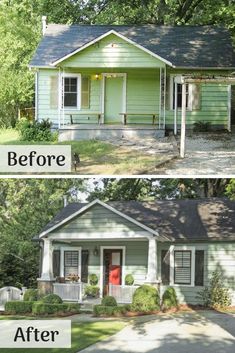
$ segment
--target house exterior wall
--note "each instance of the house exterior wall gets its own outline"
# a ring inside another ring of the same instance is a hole
[[[79,68],[68,68],[65,72],[78,73],[90,76],[90,105],[89,109],[78,110],[74,109],[65,109],[65,124],[70,124],[70,114],[77,116],[81,113],[87,113],[87,115],[83,115],[83,122],[90,123],[97,123],[96,117],[92,116],[87,120],[90,112],[102,112],[102,79],[95,80],[95,74],[110,73],[127,73],[127,89],[126,100],[127,112],[154,113],[159,113],[160,81],[160,70],[157,68],[144,69],[118,68],[113,69],[105,68],[105,63],[103,68],[91,69]],[[228,125],[228,85],[202,84],[201,89],[201,96],[200,109],[197,110],[187,111],[187,128],[192,128],[194,123],[199,121],[210,122],[212,126],[220,128],[226,129]],[[58,101],[56,106],[52,107],[50,101],[51,94],[50,91],[50,77],[59,75],[59,71],[50,69],[40,69],[38,73],[38,95],[37,102],[38,120],[49,118],[52,123],[57,127],[59,114],[58,107]],[[166,103],[166,126],[172,129],[174,120],[174,112],[170,105],[170,97]],[[151,123],[151,117],[136,116],[128,118],[128,122],[138,123],[142,122]],[[168,78],[172,75],[179,74],[178,70],[167,71]],[[178,128],[180,128],[181,116],[181,112],[179,108],[178,113]],[[180,72],[181,73],[188,73],[188,71]]]
[[[209,284],[209,279],[214,270],[220,270],[223,276],[223,281],[226,286],[230,289],[232,300],[232,304],[235,305],[235,242],[228,243],[228,242],[213,242],[209,243],[188,243],[183,245],[194,246],[196,250],[204,250],[204,284],[205,286]],[[189,286],[174,286],[180,303],[195,304],[201,304],[197,296],[198,292],[203,289],[203,287],[197,286],[193,287]],[[165,250],[169,249],[170,245],[166,244],[159,244],[158,249],[158,272],[159,278],[161,275],[161,250],[165,249]],[[168,286],[161,286],[162,294],[167,287]],[[181,246],[178,243],[173,245]]]

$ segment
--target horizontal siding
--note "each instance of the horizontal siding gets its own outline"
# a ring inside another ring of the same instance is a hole
[[[76,67],[81,68],[85,67],[98,68],[102,67],[106,68],[117,67],[121,68],[130,67],[146,68],[149,67],[164,67],[165,65],[163,62],[149,54],[120,38],[114,35],[110,35],[105,38],[76,54],[62,63],[63,67]]]

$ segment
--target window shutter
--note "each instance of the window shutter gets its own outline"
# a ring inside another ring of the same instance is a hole
[[[84,283],[88,283],[88,265],[89,255],[89,251],[87,250],[82,250],[82,263],[81,267],[82,265],[81,272],[81,281]]]
[[[201,86],[198,84],[191,84],[190,86],[191,98],[191,110],[200,110],[201,108]]]
[[[56,76],[51,76],[50,79],[50,108],[53,109],[57,109],[58,107],[58,77]]]
[[[204,284],[204,250],[196,250],[195,253],[195,286],[203,286]]]
[[[81,108],[84,109],[88,109],[90,105],[90,77],[86,76],[82,76],[81,81]]]
[[[162,284],[165,285],[169,285],[170,281],[170,252],[167,250],[162,250],[161,253],[161,276]]]
[[[54,277],[59,277],[60,275],[60,250],[54,250],[53,253],[53,273]]]

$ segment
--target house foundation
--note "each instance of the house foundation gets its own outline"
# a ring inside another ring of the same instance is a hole
[[[40,296],[44,296],[48,294],[52,294],[53,292],[53,285],[54,281],[47,281],[39,279],[38,280],[38,288],[39,294]]]

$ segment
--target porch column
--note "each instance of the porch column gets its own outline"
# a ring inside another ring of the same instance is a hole
[[[181,124],[181,133],[180,150],[180,157],[183,158],[185,157],[185,145],[186,127],[186,85],[184,82],[182,85],[182,107]]]
[[[177,124],[178,108],[178,104],[177,100],[178,96],[177,88],[178,88],[176,81],[174,84],[175,91],[174,94],[175,92],[174,99],[175,104],[174,109],[174,135],[177,135]]]
[[[155,238],[156,237],[153,237],[149,239],[148,250],[148,261],[147,278],[146,282],[152,283],[156,283],[157,281],[157,242]]]
[[[53,275],[53,252],[51,240],[47,238],[46,238],[42,241],[44,241],[43,251],[42,258],[42,272],[40,280],[43,281],[52,281],[54,280]]]

